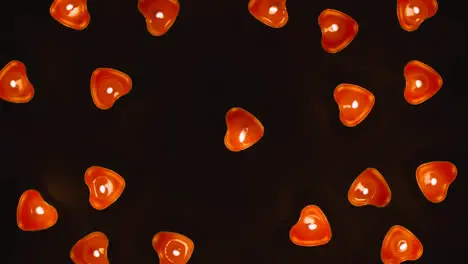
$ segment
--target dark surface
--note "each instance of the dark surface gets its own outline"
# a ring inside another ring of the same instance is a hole
[[[396,14],[396,1],[288,1],[290,20],[283,30],[268,28],[250,16],[246,1],[182,0],[180,16],[168,34],[154,38],[148,32],[135,0],[94,0],[87,3],[92,18],[89,27],[81,32],[66,28],[51,18],[48,10],[52,1],[34,1],[28,5],[16,0],[1,9],[2,24],[0,66],[14,59],[24,62],[36,91],[34,99],[28,105],[0,102],[2,189],[6,195],[3,232],[14,233],[14,252],[6,263],[71,263],[68,253],[76,241],[92,231],[103,231],[110,238],[109,257],[112,264],[157,263],[158,258],[151,245],[152,236],[159,231],[173,231],[188,235],[196,245],[190,264],[291,263],[380,263],[380,247],[386,232],[394,223],[405,226],[419,237],[424,246],[424,254],[417,263],[459,264],[468,249],[466,242],[467,163],[466,90],[467,30],[462,8],[454,2],[441,1],[437,15],[426,21],[418,31],[409,33],[400,28]],[[265,126],[265,137],[245,152],[231,153],[224,147],[225,113],[233,106],[243,107],[258,117]],[[360,31],[351,45],[334,56],[321,49],[317,17],[324,8],[336,8],[359,21]],[[457,165],[460,173],[443,204],[432,204],[425,199],[416,184],[415,170],[422,162],[447,159]],[[384,209],[351,207],[346,197],[349,186],[357,175],[367,167],[375,167],[386,177],[393,194],[391,203]],[[30,188],[37,189],[59,212],[58,224],[45,232],[24,232],[19,230],[15,222],[16,205],[22,192]],[[330,220],[334,237],[327,245],[314,248],[297,247],[289,241],[288,233],[303,207],[310,204],[319,205]],[[333,99],[333,89],[343,81],[367,87],[376,97],[376,105],[365,121],[355,128],[343,127],[338,118],[338,109]],[[93,103],[89,89],[90,74],[97,67],[114,67],[132,76],[134,87],[130,94],[121,98],[111,110],[101,112]],[[119,200],[105,211],[96,211],[89,205],[87,188],[83,178],[85,170],[92,165],[108,167],[121,174],[127,182],[127,187]],[[444,86],[436,96],[419,106],[410,106],[403,98],[405,64],[414,58],[435,67],[444,79]]]

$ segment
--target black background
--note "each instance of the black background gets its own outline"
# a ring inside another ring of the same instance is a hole
[[[3,225],[4,231],[13,231],[14,251],[7,263],[71,263],[68,253],[76,241],[92,231],[102,231],[110,238],[109,257],[111,263],[158,263],[158,258],[151,244],[152,236],[159,231],[174,231],[188,236],[195,242],[195,251],[189,263],[266,263],[379,263],[381,243],[388,229],[396,223],[407,227],[423,242],[424,254],[416,263],[458,263],[466,256],[468,229],[465,216],[467,176],[466,77],[467,30],[463,8],[452,1],[441,1],[437,14],[423,23],[419,30],[409,33],[400,28],[396,14],[396,0],[380,1],[362,0],[288,1],[289,23],[282,29],[269,28],[251,17],[247,9],[248,1],[181,0],[181,11],[173,27],[162,37],[151,37],[134,0],[88,0],[91,23],[84,31],[70,30],[52,19],[48,10],[52,1],[11,1],[0,9],[2,21],[0,64],[4,65],[14,59],[24,62],[36,91],[35,98],[28,104],[0,103],[1,169],[2,189],[8,198],[2,202],[9,208],[1,214],[8,223]],[[59,211],[59,220],[54,227],[42,232],[23,232],[16,227],[15,212],[20,193],[29,188],[37,189]],[[242,107],[254,114],[265,125],[265,135],[256,145],[240,153],[232,153],[224,147],[225,113],[233,106]],[[358,21],[361,29],[354,41],[344,50],[332,56],[321,48],[317,16],[328,7],[345,12]],[[126,179],[127,187],[119,200],[105,211],[96,211],[89,205],[87,188],[83,178],[85,170],[92,165],[100,165],[116,171]],[[354,129],[340,124],[337,106],[333,99],[333,89],[342,82],[353,83],[369,89],[376,97],[376,105],[368,117]],[[352,207],[345,196],[354,178],[367,167],[376,167],[386,178],[392,191],[392,201],[386,208]],[[89,84],[92,71],[99,67],[112,67],[129,74],[133,80],[133,90],[107,111],[98,110],[91,99]],[[327,245],[311,248],[294,246],[288,238],[289,229],[298,219],[301,209],[310,203],[320,206],[330,221],[333,237]],[[416,185],[415,170],[422,162],[447,160],[457,164],[459,175],[442,204],[430,204]],[[444,85],[437,95],[419,106],[410,106],[403,98],[405,63],[415,59],[431,65],[444,77]]]

